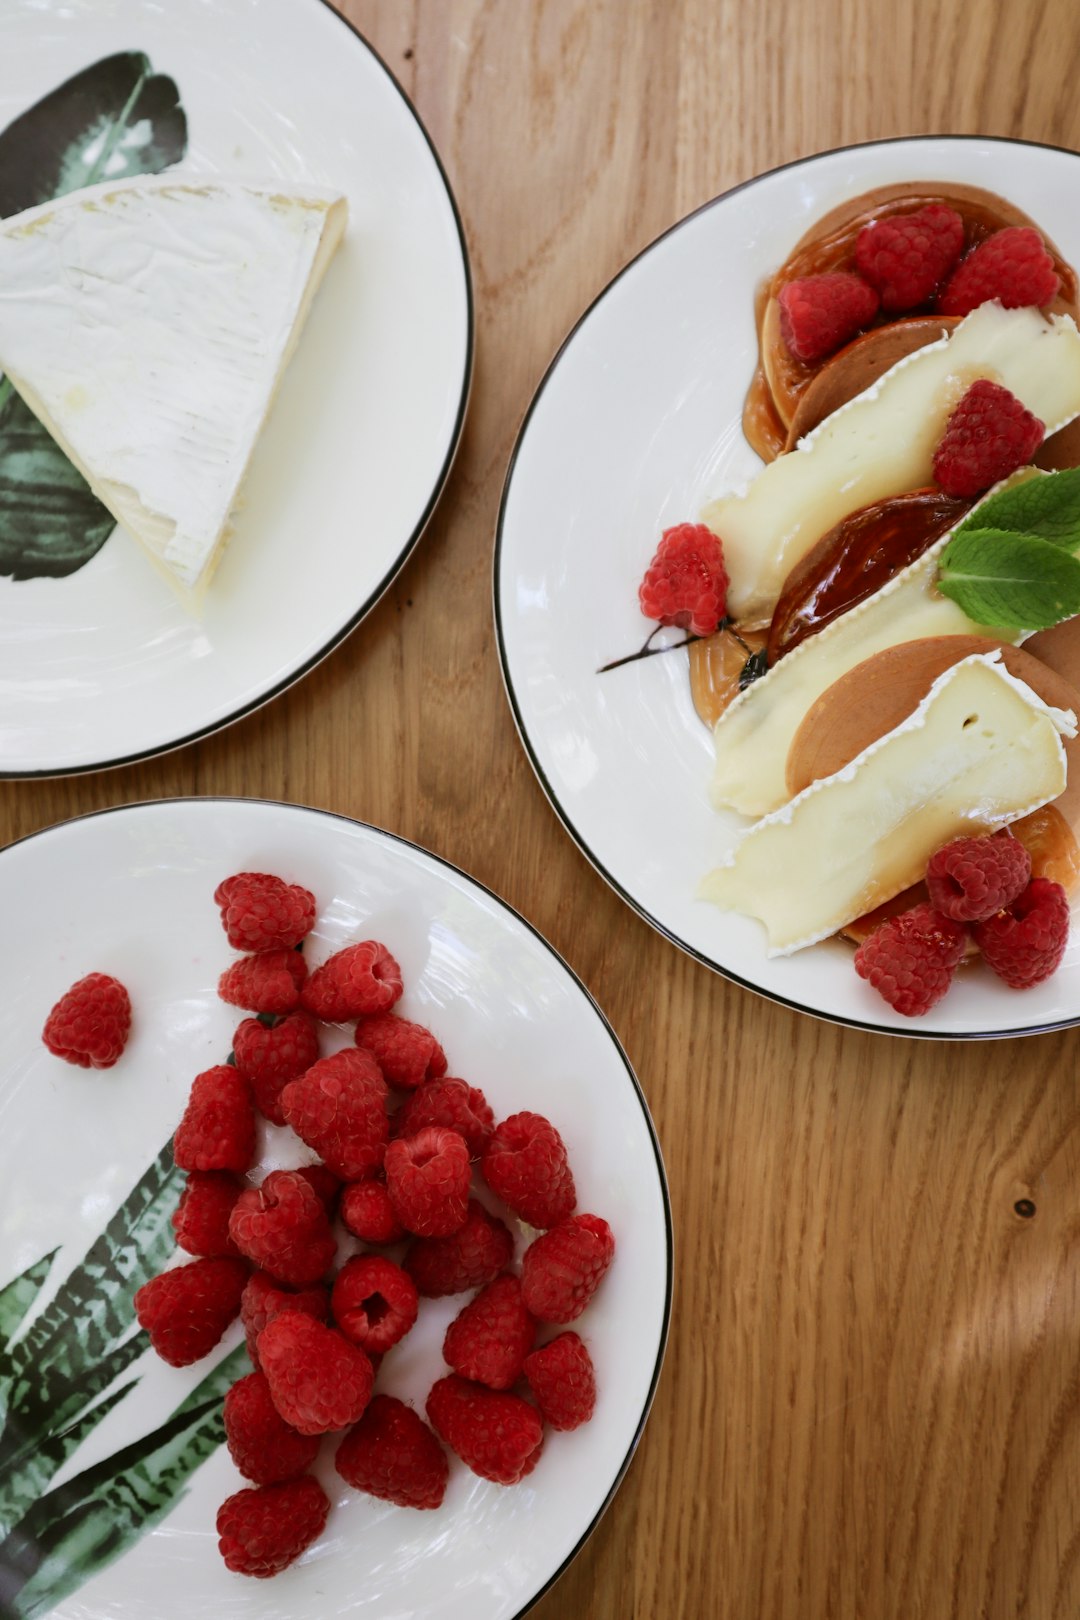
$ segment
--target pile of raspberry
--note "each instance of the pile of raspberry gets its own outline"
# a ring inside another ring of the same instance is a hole
[[[229,1454],[250,1485],[228,1498],[217,1515],[219,1546],[228,1569],[260,1578],[274,1575],[296,1560],[323,1531],[331,1504],[313,1469],[325,1435],[334,1435],[336,1473],[353,1488],[408,1509],[436,1509],[450,1476],[446,1447],[483,1479],[512,1486],[536,1468],[547,1429],[571,1430],[590,1420],[597,1397],[588,1346],[569,1326],[583,1314],[612,1261],[615,1239],[603,1218],[577,1211],[577,1193],[563,1138],[546,1117],[523,1111],[498,1122],[480,1090],[447,1074],[447,1058],[432,1032],[392,1011],[404,991],[400,967],[384,944],[370,940],[347,946],[310,972],[301,947],[317,916],[312,893],[270,874],[241,873],[223,882],[214,894],[230,944],[244,952],[220,977],[220,997],[250,1013],[236,1028],[231,1059],[197,1076],[173,1142],[175,1163],[189,1174],[173,1222],[178,1246],[193,1258],[154,1277],[136,1293],[136,1313],[155,1350],[173,1366],[185,1366],[208,1354],[239,1315],[254,1369],[227,1392],[223,1418]],[[417,1322],[421,1299],[470,1293],[442,1344],[447,1370],[427,1395],[425,1414],[376,1386],[382,1363]],[[260,1120],[294,1131],[310,1162],[258,1176]],[[320,1023],[355,1025],[353,1044],[320,1056]],[[535,1230],[515,1271],[513,1220]]]

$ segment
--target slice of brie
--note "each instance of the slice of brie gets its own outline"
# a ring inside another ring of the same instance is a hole
[[[1060,735],[1076,735],[1076,716],[1048,706],[1024,683],[1007,674],[996,652],[968,657],[940,676],[916,711],[833,776],[819,780],[783,807],[748,829],[724,863],[704,878],[699,895],[722,908],[757,916],[766,928],[770,956],[789,954],[829,936],[923,877],[933,851],[961,833],[1002,827],[1059,796],[1066,784],[1066,761]]]
[[[137,539],[186,600],[197,603],[220,555],[247,465],[319,282],[345,228],[347,204],[339,194],[301,187],[231,183],[166,176],[92,187],[10,218],[0,225],[0,368],[117,520]]]

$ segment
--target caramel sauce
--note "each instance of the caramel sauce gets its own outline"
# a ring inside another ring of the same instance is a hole
[[[728,631],[722,630],[690,644],[689,652],[691,691],[695,709],[702,720],[711,730],[738,693],[740,676],[748,657],[747,646],[753,653],[764,645],[764,631],[740,631],[745,647]]]

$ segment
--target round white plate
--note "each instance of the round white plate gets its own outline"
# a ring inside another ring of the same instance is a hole
[[[241,1620],[380,1620],[415,1614],[429,1620],[504,1620],[524,1613],[580,1548],[614,1493],[640,1437],[659,1374],[671,1305],[671,1223],[662,1159],[642,1094],[617,1038],[580,981],[527,923],[482,886],[413,844],[345,818],[293,806],[242,800],[180,800],[123,808],[64,823],[0,853],[0,903],[3,913],[0,1112],[5,1120],[6,1170],[0,1190],[0,1285],[61,1243],[45,1295],[77,1261],[174,1130],[194,1074],[227,1055],[239,1013],[219,1001],[214,987],[230,952],[211,898],[219,878],[237,869],[271,870],[312,888],[320,914],[308,951],[313,962],[357,937],[381,937],[400,960],[407,988],[401,1010],[436,1030],[452,1067],[484,1090],[498,1118],[525,1107],[548,1113],[566,1138],[582,1208],[605,1215],[617,1238],[616,1262],[578,1325],[597,1366],[599,1398],[593,1422],[573,1434],[548,1434],[542,1459],[528,1481],[507,1490],[480,1480],[454,1459],[443,1508],[425,1514],[397,1509],[348,1490],[332,1469],[333,1444],[324,1445],[319,1471],[334,1503],[325,1535],[295,1567],[267,1583],[229,1574],[216,1551],[215,1510],[242,1482],[223,1447],[192,1476],[190,1494],[121,1558],[59,1602],[57,1620],[188,1620],[195,1614]],[[128,986],[134,1009],[133,1035],[121,1062],[110,1071],[82,1071],[50,1056],[39,1037],[49,1007],[74,979],[93,969],[114,973]],[[155,1428],[201,1379],[214,1359],[177,1371],[148,1353],[134,1365],[141,1382],[83,1443],[55,1484]],[[442,1367],[441,1338],[463,1300],[423,1301],[417,1327],[386,1362],[379,1384],[419,1406]],[[267,1156],[283,1159],[278,1131]],[[243,1342],[237,1324],[224,1344]],[[292,1164],[305,1156],[294,1138]]]
[[[1080,228],[1073,202],[1080,179],[1080,157],[1062,150],[992,139],[934,138],[890,141],[842,149],[787,165],[727,192],[672,228],[621,271],[572,330],[537,390],[517,443],[504,489],[495,552],[495,615],[505,683],[522,740],[546,793],[572,837],[613,888],[648,921],[687,952],[735,981],[791,1007],[849,1025],[916,1036],[977,1038],[1033,1032],[1080,1022],[1080,935],[1075,934],[1060,972],[1034,991],[1011,992],[984,970],[961,974],[945,999],[924,1019],[903,1019],[854,974],[850,948],[832,942],[770,962],[759,923],[694,899],[699,880],[730,848],[744,822],[733,813],[716,814],[707,801],[713,741],[692,707],[685,652],[671,652],[598,676],[599,665],[639,648],[649,628],[637,606],[637,586],[664,527],[697,517],[707,497],[743,483],[761,464],[743,439],[740,414],[757,355],[753,313],[755,289],[815,219],[845,198],[875,185],[918,179],[953,179],[998,191],[1030,213],[1074,263],[1080,263]]]
[[[120,764],[195,740],[267,701],[314,666],[361,620],[400,569],[423,530],[448,474],[460,435],[471,376],[473,327],[470,279],[461,223],[442,166],[410,102],[367,43],[324,0],[194,0],[179,6],[143,0],[5,0],[0,57],[0,128],[71,75],[116,52],[138,50],[177,85],[188,123],[187,153],[174,173],[311,182],[343,191],[349,202],[348,235],[331,263],[254,455],[235,528],[199,619],[191,616],[127,535],[117,530],[86,565],[66,578],[0,579],[0,775],[60,774]]]

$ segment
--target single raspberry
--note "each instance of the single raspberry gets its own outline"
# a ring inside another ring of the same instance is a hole
[[[336,1255],[337,1246],[323,1202],[305,1177],[294,1171],[272,1171],[258,1187],[250,1187],[241,1194],[230,1217],[229,1232],[240,1253],[281,1283],[300,1288],[313,1284],[324,1275]]]
[[[537,1238],[525,1252],[522,1261],[522,1297],[529,1312],[539,1320],[561,1324],[574,1320],[584,1311],[609,1267],[614,1254],[614,1238],[607,1222],[593,1214],[582,1214],[571,1218]]]
[[[266,873],[242,873],[224,881],[215,892],[215,903],[220,907],[223,926],[231,945],[239,951],[257,952],[296,947],[314,926],[316,910],[314,895],[302,887],[285,883],[281,878]]]
[[[493,1391],[452,1374],[435,1382],[426,1402],[427,1416],[437,1435],[478,1475],[499,1484],[513,1485],[533,1471],[542,1450],[542,1423],[534,1407],[516,1395]]]
[[[374,1058],[361,1048],[346,1048],[312,1065],[302,1076],[286,1085],[279,1100],[286,1120],[306,1144],[315,1150],[335,1175],[347,1182],[368,1175],[381,1167],[388,1137],[389,1126],[386,1111],[386,1086]]]
[[[681,523],[666,530],[639,587],[639,605],[644,616],[665,625],[675,625],[697,636],[707,636],[716,630],[725,617],[729,578],[724,564],[721,540],[704,524]]]
[[[419,1297],[414,1282],[401,1267],[380,1256],[360,1255],[348,1259],[334,1282],[331,1298],[332,1315],[342,1334],[369,1353],[383,1353],[401,1340],[415,1324],[419,1307]]]
[[[986,379],[979,379],[968,388],[948,419],[933,458],[934,477],[945,494],[958,497],[975,496],[1029,462],[1045,436],[1044,424],[1005,388]]]
[[[412,1408],[393,1396],[381,1394],[374,1396],[360,1421],[344,1438],[335,1455],[335,1467],[343,1479],[353,1488],[403,1507],[422,1509],[438,1508],[443,1500],[449,1473],[447,1456],[432,1431]]]
[[[794,280],[785,284],[778,293],[781,337],[794,358],[808,364],[817,363],[848,342],[872,322],[879,309],[878,292],[859,276],[846,272],[833,272]]]
[[[1038,232],[1030,227],[1009,226],[988,236],[963,259],[949,280],[937,302],[939,313],[951,316],[964,316],[983,302],[996,299],[1006,308],[1048,305],[1057,293],[1061,284],[1053,260]]]
[[[362,1017],[357,1023],[355,1037],[357,1045],[371,1052],[378,1063],[387,1082],[397,1088],[411,1090],[428,1080],[440,1077],[446,1073],[447,1061],[444,1051],[427,1028],[389,1012]]]
[[[882,310],[888,313],[904,312],[929,301],[960,257],[964,242],[964,225],[960,214],[943,204],[931,204],[910,213],[883,217],[864,226],[856,239],[855,259],[858,272],[879,292]]]
[[[966,931],[962,924],[940,913],[924,902],[884,922],[857,947],[854,959],[855,970],[898,1012],[905,1016],[923,1015],[945,995],[965,951]]]
[[[266,1374],[274,1404],[286,1422],[303,1434],[319,1434],[346,1427],[359,1420],[370,1398],[375,1373],[365,1352],[347,1341],[340,1333],[297,1311],[283,1311],[270,1322],[259,1337],[258,1352],[262,1369]]]
[[[296,1173],[309,1183],[323,1204],[330,1219],[334,1216],[336,1203],[342,1187],[341,1180],[326,1166],[320,1163],[299,1167]]]
[[[409,1096],[391,1120],[391,1135],[395,1137],[413,1135],[426,1127],[437,1126],[455,1130],[465,1138],[471,1159],[479,1158],[487,1146],[495,1126],[494,1114],[480,1090],[467,1084],[464,1080],[446,1077],[427,1082]]]
[[[185,1366],[202,1358],[215,1347],[240,1310],[241,1296],[250,1270],[241,1259],[220,1257],[197,1259],[153,1277],[134,1294],[136,1318],[149,1335],[152,1347],[170,1366]]]
[[[519,1278],[504,1274],[487,1285],[464,1307],[448,1328],[443,1345],[444,1360],[462,1377],[497,1390],[509,1389],[521,1375],[524,1362],[535,1342],[536,1324],[524,1306]]]
[[[397,1219],[384,1181],[372,1179],[348,1184],[343,1193],[339,1210],[340,1217],[347,1230],[367,1243],[381,1246],[396,1243],[406,1236],[405,1229]]]
[[[402,996],[403,984],[399,964],[383,945],[374,941],[365,941],[343,949],[332,956],[312,973],[303,989],[302,1003],[306,1009],[327,1022],[344,1022],[387,1011]]]
[[[594,1367],[586,1346],[577,1334],[572,1331],[561,1333],[525,1358],[524,1373],[544,1421],[557,1431],[574,1430],[589,1420],[595,1410],[596,1388]]]
[[[1037,877],[1007,906],[998,913],[974,926],[973,935],[989,967],[1010,986],[1017,989],[1029,988],[1051,976],[1060,964],[1067,944],[1070,924],[1070,909],[1066,892],[1061,884]]]
[[[499,1124],[481,1160],[481,1172],[490,1188],[527,1224],[543,1229],[555,1226],[573,1212],[577,1195],[563,1140],[556,1129],[542,1116],[526,1111],[511,1116]]]
[[[276,1024],[267,1026],[257,1018],[246,1019],[238,1025],[233,1038],[233,1053],[237,1069],[251,1085],[255,1103],[262,1114],[274,1124],[282,1126],[286,1123],[280,1107],[280,1093],[288,1083],[302,1074],[318,1060],[319,1050],[316,1026],[310,1016],[302,1011],[295,1011]]]
[[[228,1223],[233,1208],[242,1190],[241,1185],[230,1173],[222,1171],[189,1172],[177,1209],[172,1215],[172,1224],[178,1246],[189,1254],[200,1257],[236,1256],[239,1252],[229,1235]]]
[[[460,1228],[466,1220],[470,1181],[469,1147],[459,1132],[441,1127],[428,1127],[413,1136],[392,1141],[386,1149],[384,1167],[391,1204],[399,1220],[408,1232],[424,1237],[447,1236]]]
[[[116,1063],[124,1050],[131,1026],[131,1006],[128,993],[122,984],[112,976],[95,972],[80,979],[62,996],[49,1013],[42,1034],[43,1042],[51,1053],[79,1067],[109,1068]]]
[[[1025,888],[1031,876],[1031,857],[1025,846],[1007,832],[990,837],[963,837],[955,839],[937,851],[928,864],[926,879],[931,904],[940,914],[962,922],[982,921],[1009,905]]]
[[[251,1165],[255,1156],[255,1120],[249,1085],[231,1065],[217,1065],[195,1077],[184,1113],[174,1136],[173,1153],[176,1166],[187,1171],[229,1170],[242,1175]]]
[[[266,1376],[260,1371],[255,1371],[236,1382],[226,1394],[223,1405],[223,1417],[227,1447],[234,1463],[243,1476],[258,1485],[271,1484],[303,1474],[315,1461],[320,1445],[319,1436],[301,1435],[283,1420],[274,1405]]]
[[[301,988],[307,976],[307,966],[302,954],[293,950],[278,950],[259,955],[244,956],[230,966],[220,977],[218,984],[218,997],[231,1005],[262,1014],[289,1014],[299,1005]]]
[[[254,1271],[248,1279],[241,1298],[241,1320],[244,1328],[248,1352],[254,1366],[259,1367],[257,1344],[258,1337],[271,1320],[285,1310],[298,1311],[324,1323],[329,1317],[329,1290],[324,1286],[317,1285],[300,1292],[288,1292],[264,1271]]]
[[[243,1490],[229,1497],[218,1511],[216,1522],[220,1551],[227,1567],[234,1572],[260,1578],[276,1575],[295,1561],[322,1534],[331,1503],[316,1479],[309,1474],[300,1478]]]
[[[514,1240],[505,1224],[490,1213],[478,1200],[469,1199],[465,1224],[449,1237],[416,1239],[409,1247],[403,1261],[404,1268],[412,1277],[422,1297],[442,1297],[473,1289],[494,1279],[509,1262],[513,1254]]]

